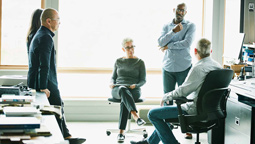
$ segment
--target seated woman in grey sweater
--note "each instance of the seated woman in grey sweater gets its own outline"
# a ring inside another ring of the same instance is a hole
[[[122,50],[127,54],[123,57],[117,59],[115,63],[112,77],[111,81],[110,88],[112,88],[112,94],[113,98],[117,99],[121,99],[119,125],[120,133],[118,136],[118,142],[123,142],[125,138],[124,134],[123,134],[126,127],[129,112],[132,116],[139,126],[144,125],[146,122],[142,119],[141,119],[137,113],[136,104],[135,106],[135,101],[139,99],[141,95],[141,91],[140,87],[144,85],[146,81],[146,74],[145,65],[143,61],[134,55],[134,49],[133,40],[129,38],[127,38],[123,40],[122,45]]]

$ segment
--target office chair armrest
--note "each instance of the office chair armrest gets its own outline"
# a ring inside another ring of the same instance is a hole
[[[175,100],[177,105],[180,105],[187,102],[192,102],[193,100],[192,99],[188,99],[185,97],[173,97],[173,100]]]

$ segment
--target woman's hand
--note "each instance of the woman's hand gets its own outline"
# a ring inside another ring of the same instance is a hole
[[[136,86],[137,85],[133,84],[129,86],[130,89],[134,89]]]
[[[115,86],[114,84],[110,84],[109,86],[112,90]]]

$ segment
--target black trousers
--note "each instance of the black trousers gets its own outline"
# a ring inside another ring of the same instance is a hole
[[[135,106],[135,101],[139,99],[141,95],[141,90],[140,88],[130,89],[124,86],[120,86],[118,87],[114,87],[112,90],[112,97],[116,99],[121,99],[120,108],[119,125],[119,129],[124,130],[125,130],[127,122],[128,116],[132,110],[137,112],[136,105]]]
[[[62,116],[61,120],[58,116],[55,116],[58,124],[62,133],[62,134],[64,138],[71,136],[67,127],[65,119],[64,110],[63,111],[64,104],[60,96],[60,93],[58,87],[49,82],[48,84],[48,88],[50,92],[50,97],[48,98],[50,105],[56,105],[61,106],[62,110]]]

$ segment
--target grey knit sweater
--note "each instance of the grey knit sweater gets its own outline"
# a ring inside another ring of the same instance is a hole
[[[138,88],[144,85],[146,81],[146,73],[144,61],[138,58],[128,58],[130,59],[124,58],[118,58],[115,63],[112,77],[111,82],[114,84],[122,84],[129,85],[136,84],[136,88]]]

